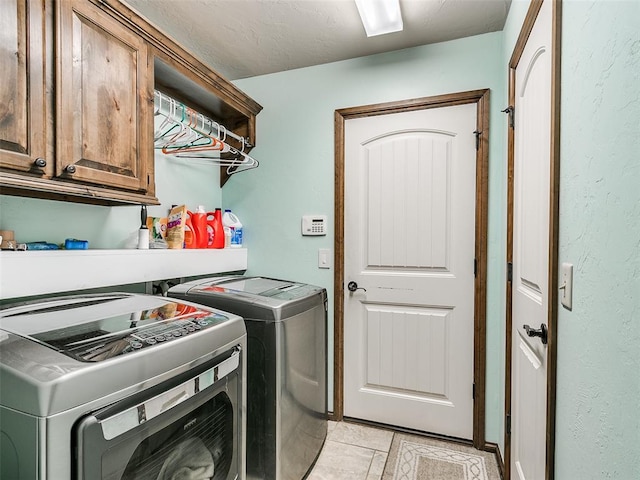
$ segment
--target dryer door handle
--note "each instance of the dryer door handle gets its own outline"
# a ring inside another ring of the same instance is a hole
[[[172,388],[109,417],[99,421],[105,440],[110,440],[170,410],[231,373],[239,368],[240,354],[240,348],[234,348],[232,355],[213,367]]]

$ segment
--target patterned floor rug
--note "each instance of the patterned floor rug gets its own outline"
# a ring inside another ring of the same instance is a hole
[[[493,454],[462,445],[427,438],[419,436],[395,433],[383,475],[381,480],[501,480],[495,458]]]

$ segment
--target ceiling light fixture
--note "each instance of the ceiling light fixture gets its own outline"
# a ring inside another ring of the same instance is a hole
[[[390,33],[400,31],[404,28],[400,9],[399,0],[355,0],[358,10],[368,37]]]

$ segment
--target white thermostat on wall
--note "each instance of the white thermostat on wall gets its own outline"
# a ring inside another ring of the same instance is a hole
[[[327,215],[303,215],[302,220],[302,235],[306,236],[310,235],[313,236],[327,235]]]

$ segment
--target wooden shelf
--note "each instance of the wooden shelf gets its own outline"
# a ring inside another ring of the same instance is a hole
[[[226,248],[228,249],[142,250],[99,250],[17,251],[0,251],[0,298],[5,299],[50,294],[176,278],[240,271],[247,269],[247,248]]]

